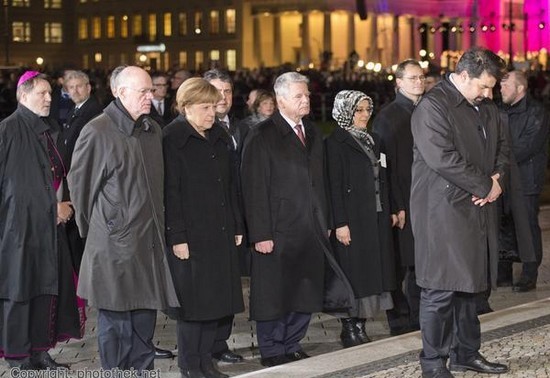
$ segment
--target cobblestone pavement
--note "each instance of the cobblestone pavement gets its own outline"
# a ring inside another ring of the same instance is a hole
[[[374,343],[344,350],[339,343],[340,324],[336,318],[323,314],[314,314],[308,333],[302,344],[305,351],[314,358],[265,370],[260,364],[254,324],[248,320],[246,312],[236,316],[233,331],[229,343],[231,349],[245,356],[245,361],[238,364],[219,364],[220,370],[232,376],[295,377],[315,376],[320,377],[420,377],[420,368],[417,359],[420,347],[419,333],[391,338],[385,318],[382,314],[367,323],[367,331]],[[515,321],[483,333],[482,353],[492,360],[509,364],[512,371],[499,377],[550,377],[550,303],[545,303],[549,308],[548,315],[526,321],[520,317]],[[550,297],[550,207],[543,207],[540,215],[545,251],[545,258],[539,272],[537,290],[526,293],[515,293],[509,288],[500,288],[492,293],[490,300],[491,306],[496,312],[482,317],[482,328],[486,316],[498,322],[503,309],[542,300]],[[72,371],[71,376],[78,376],[77,371],[96,371],[100,368],[96,338],[96,312],[89,308],[85,338],[58,344],[50,353],[57,361],[70,364]],[[154,344],[167,349],[176,350],[175,323],[159,312]],[[180,377],[176,360],[156,360],[155,367],[165,377]],[[2,360],[0,364],[0,378],[10,377],[13,373]],[[468,373],[457,373],[456,377],[474,377],[487,375]],[[392,356],[377,359],[373,357],[379,350]],[[248,281],[243,278],[243,292],[248,299]],[[515,276],[519,277],[521,264],[514,264]],[[315,373],[321,365],[327,366],[326,371]],[[355,359],[349,359],[350,355],[355,355]]]

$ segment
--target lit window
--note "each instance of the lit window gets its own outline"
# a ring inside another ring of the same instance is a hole
[[[44,8],[61,9],[62,7],[62,0],[44,0]]]
[[[95,39],[100,39],[101,37],[101,18],[99,17],[93,17],[92,20],[92,38]]]
[[[220,30],[219,12],[214,10],[210,12],[210,34],[219,34]]]
[[[200,71],[202,68],[204,60],[204,55],[202,51],[196,51],[195,54],[195,69],[196,71]]]
[[[12,6],[15,7],[30,7],[30,0],[12,0]]]
[[[164,36],[171,36],[172,34],[172,18],[171,13],[164,13],[163,18],[163,32]]]
[[[237,67],[237,57],[236,50],[232,49],[226,51],[226,65],[228,70],[231,71],[235,71]]]
[[[210,60],[213,61],[219,61],[220,59],[220,51],[218,50],[211,50],[210,53]]]
[[[85,69],[89,69],[89,55],[87,54],[83,54],[82,57],[82,67]]]
[[[179,67],[184,69],[187,68],[187,52],[185,51],[180,51],[179,54]]]
[[[121,53],[120,56],[120,64],[128,64],[128,57],[126,53]]]
[[[235,9],[227,9],[225,15],[225,19],[226,33],[230,34],[234,34],[236,31],[236,13]]]
[[[31,34],[30,23],[28,22],[23,22],[15,21],[17,22],[12,22],[12,40],[15,42],[30,42],[31,40]]]
[[[78,39],[80,40],[84,40],[89,38],[88,31],[88,20],[85,18],[79,18],[78,23]]]
[[[201,34],[202,30],[202,12],[195,12],[194,19],[194,33],[197,34]]]
[[[150,41],[154,41],[156,39],[157,35],[157,21],[155,12],[148,15],[148,29],[149,39]]]
[[[62,24],[60,23],[47,23],[49,22],[45,23],[44,33],[44,37],[45,43],[62,43],[63,41],[62,30]]]
[[[187,35],[187,14],[182,12],[183,13],[179,13],[178,18],[178,26],[179,34],[180,36],[184,36]]]
[[[121,18],[120,29],[120,37],[123,38],[127,38],[129,34],[128,31],[128,17],[127,15],[123,15]]]
[[[143,34],[142,17],[141,15],[137,14],[133,16],[132,27],[132,32],[133,36],[140,36]]]
[[[115,17],[113,16],[108,16],[107,19],[106,31],[107,37],[108,38],[112,39],[115,38]]]
[[[94,54],[94,60],[97,64],[98,63],[102,62],[102,54],[98,52]]]

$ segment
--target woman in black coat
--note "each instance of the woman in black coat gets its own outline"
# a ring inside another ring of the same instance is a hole
[[[393,307],[390,291],[395,289],[394,256],[391,229],[394,223],[390,212],[386,179],[386,168],[385,155],[381,153],[377,136],[367,133],[367,125],[373,110],[372,100],[362,92],[345,90],[336,94],[332,115],[339,125],[326,141],[326,148],[329,184],[335,231],[331,234],[336,257],[353,288],[357,303],[356,310],[347,314],[341,319],[342,325],[341,341],[345,348],[370,341],[365,331],[365,322],[367,318],[372,318],[378,310],[387,310]]]
[[[214,368],[211,358],[211,352],[214,344],[218,320],[244,310],[237,249],[242,240],[242,223],[237,204],[237,190],[232,159],[232,142],[228,135],[215,121],[215,107],[220,97],[218,90],[203,79],[193,78],[184,82],[177,91],[176,99],[179,116],[163,130],[164,134],[166,233],[166,239],[169,246],[169,262],[176,291],[182,307],[170,310],[169,314],[177,320],[178,362],[184,377],[228,377]]]

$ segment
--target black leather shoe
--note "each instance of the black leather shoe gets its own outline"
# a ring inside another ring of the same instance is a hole
[[[427,371],[423,371],[422,374],[422,378],[454,378],[454,375],[445,367],[440,367]]]
[[[260,362],[262,366],[269,367],[285,364],[291,362],[293,362],[285,355],[278,355],[276,356],[275,356],[263,358],[262,357]]]
[[[502,374],[508,372],[508,366],[502,364],[496,363],[492,363],[486,360],[483,356],[480,355],[473,360],[468,362],[456,362],[450,364],[450,371],[465,371],[470,370],[482,373],[491,374]]]
[[[68,370],[70,366],[58,363],[52,359],[50,355],[45,351],[41,351],[43,352],[33,353],[30,359],[31,364],[37,369],[42,370],[50,369],[51,370]]]
[[[310,356],[302,350],[300,350],[295,352],[286,354],[285,356],[291,361],[296,361],[304,359],[311,357]]]
[[[212,356],[213,358],[222,362],[231,363],[238,363],[243,361],[244,360],[242,356],[233,352],[229,350],[219,353],[213,353]]]
[[[180,370],[181,374],[181,377],[184,378],[206,378],[205,376],[200,369],[182,369]]]
[[[511,289],[515,292],[527,292],[536,289],[536,282],[534,281],[519,281],[519,282],[515,284]]]
[[[155,359],[170,359],[175,357],[173,353],[171,351],[155,347]]]
[[[213,364],[211,359],[210,359],[206,361],[201,361],[201,370],[203,374],[206,378],[227,378],[230,376],[228,375],[223,373],[218,370]]]
[[[26,357],[28,358],[18,359],[5,359],[8,364],[10,368],[16,368],[20,370],[38,370],[38,368],[33,365],[30,360],[30,358]]]

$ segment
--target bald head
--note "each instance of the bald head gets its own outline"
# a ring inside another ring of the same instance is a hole
[[[128,66],[120,72],[116,79],[118,87],[118,96],[122,104],[135,121],[143,114],[149,114],[154,91],[151,78],[147,72],[141,68],[136,66]]]

